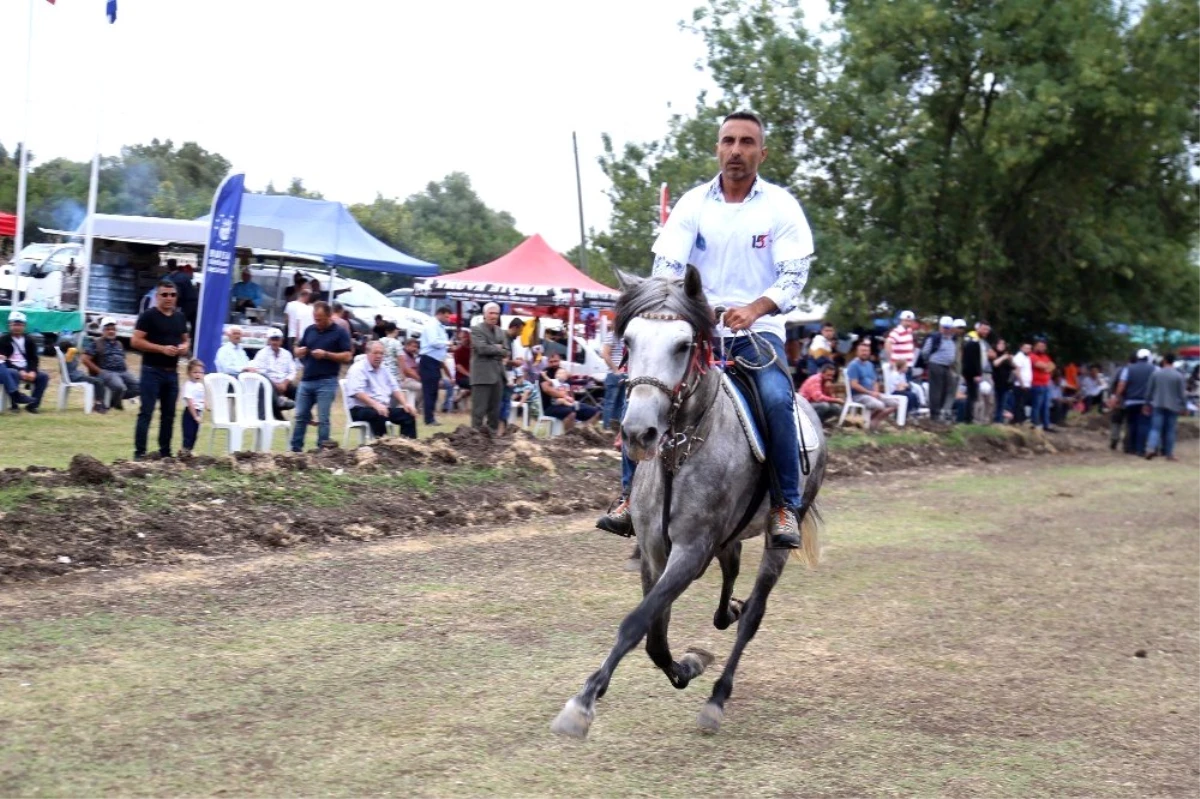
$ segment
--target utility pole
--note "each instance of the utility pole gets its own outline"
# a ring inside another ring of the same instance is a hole
[[[586,273],[588,272],[587,261],[587,250],[583,211],[581,179],[577,138],[574,130],[572,135],[577,183],[577,196],[579,220],[580,238],[580,258],[581,270]]]

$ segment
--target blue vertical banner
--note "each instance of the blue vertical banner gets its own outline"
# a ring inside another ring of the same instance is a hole
[[[236,260],[236,246],[241,205],[244,191],[244,173],[227,176],[215,194],[210,218],[211,225],[202,267],[202,281],[193,350],[195,357],[204,362],[207,371],[212,371],[216,353],[222,342],[224,324],[228,315],[233,270]]]

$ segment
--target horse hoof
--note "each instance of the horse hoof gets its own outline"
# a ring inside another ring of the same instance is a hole
[[[706,734],[714,734],[718,732],[723,718],[723,709],[719,706],[711,702],[707,702],[700,712],[697,719],[700,730]]]
[[[566,736],[581,740],[586,739],[594,713],[586,709],[578,699],[573,697],[566,704],[551,724],[551,731],[557,734]]]
[[[691,664],[695,671],[691,679],[701,675],[705,670],[709,666],[716,660],[715,655],[699,647],[689,647],[681,659],[681,664]]]

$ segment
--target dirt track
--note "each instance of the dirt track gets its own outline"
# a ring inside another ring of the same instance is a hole
[[[605,654],[621,617],[637,600],[637,576],[620,571],[627,543],[589,530],[589,513],[452,537],[436,535],[208,560],[8,588],[0,596],[0,795],[784,795],[1193,796],[1200,792],[1200,646],[1197,446],[1187,443],[1182,464],[1147,463],[1101,451],[842,481],[826,495],[826,562],[816,573],[792,565],[743,664],[721,735],[702,738],[693,723],[711,685],[711,674],[678,693],[638,650],[620,668],[586,745],[553,738],[547,723]],[[733,636],[710,627],[717,577],[715,568],[677,604],[672,626],[675,650],[694,643],[724,655]],[[755,544],[744,559],[743,591],[758,557]]]

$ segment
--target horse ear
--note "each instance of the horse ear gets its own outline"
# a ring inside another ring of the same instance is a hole
[[[689,298],[696,299],[703,297],[703,289],[702,280],[697,269],[694,265],[688,264],[685,271],[684,280],[684,285],[685,293]]]
[[[617,268],[615,270],[618,280],[618,286],[622,291],[626,291],[645,281],[645,279],[634,274]]]

